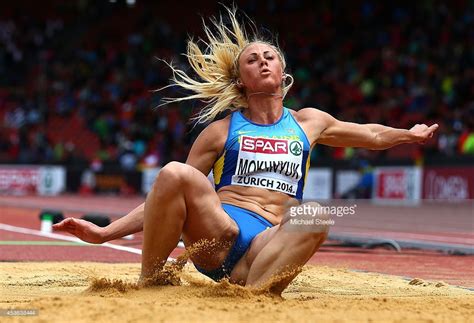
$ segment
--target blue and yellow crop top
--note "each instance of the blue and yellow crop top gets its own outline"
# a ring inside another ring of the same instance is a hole
[[[262,188],[282,192],[301,200],[303,196],[303,190],[305,179],[310,163],[309,155],[311,147],[306,135],[287,108],[283,108],[283,113],[280,119],[273,124],[263,125],[254,123],[246,118],[239,110],[232,113],[227,138],[223,152],[214,165],[213,172],[216,191],[225,186],[232,185],[248,186]]]

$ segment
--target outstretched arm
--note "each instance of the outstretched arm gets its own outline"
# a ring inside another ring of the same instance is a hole
[[[143,203],[124,216],[108,225],[109,226],[103,228],[85,220],[74,218],[68,218],[52,226],[54,230],[67,232],[77,237],[86,242],[93,243],[102,243],[129,235],[143,230],[143,221],[144,203]]]
[[[355,147],[376,150],[381,150],[405,143],[423,143],[428,139],[432,137],[434,132],[439,126],[435,123],[429,127],[424,124],[418,124],[410,129],[399,129],[377,124],[360,124],[340,121],[326,113],[316,109],[304,109],[305,118],[310,118],[309,122],[321,130],[317,139],[318,143],[336,147]]]

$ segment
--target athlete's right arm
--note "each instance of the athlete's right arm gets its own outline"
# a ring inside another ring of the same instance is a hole
[[[126,215],[115,221],[106,227],[102,228],[84,220],[73,218],[68,218],[53,226],[54,230],[68,232],[80,238],[81,240],[92,243],[102,243],[129,235],[143,230],[144,207],[145,203],[142,203]],[[229,122],[227,118],[212,123],[203,130],[194,143],[188,156],[186,164],[192,166],[201,171],[204,175],[208,175],[215,161],[223,149],[226,139],[227,131]]]
[[[143,230],[144,203],[142,203],[126,215],[113,222],[105,227],[100,227],[90,222],[81,219],[73,218],[68,218],[52,226],[54,230],[67,232],[77,237],[86,242],[98,244],[123,237]]]

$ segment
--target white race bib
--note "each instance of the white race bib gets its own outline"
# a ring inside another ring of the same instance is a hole
[[[235,171],[231,184],[234,185],[258,187],[281,192],[292,195],[296,195],[299,180],[301,179],[302,175],[303,143],[298,140],[279,139],[245,136],[241,136],[239,153]]]

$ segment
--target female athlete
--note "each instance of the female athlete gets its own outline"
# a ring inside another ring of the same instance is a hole
[[[143,204],[107,227],[101,228],[82,220],[70,218],[54,226],[56,230],[67,231],[88,242],[101,243],[143,230],[144,234],[140,282],[146,281],[160,271],[181,237],[187,247],[203,240],[221,242],[210,252],[198,252],[190,257],[199,271],[215,280],[227,277],[232,282],[255,288],[262,286],[273,277],[292,267],[302,267],[316,252],[327,236],[328,227],[323,220],[318,227],[307,230],[292,229],[288,215],[288,208],[299,204],[302,199],[311,148],[318,144],[340,147],[357,147],[378,150],[405,143],[424,143],[439,126],[419,124],[408,130],[393,128],[377,124],[359,124],[340,121],[325,112],[309,107],[294,111],[283,106],[283,99],[293,83],[293,78],[287,74],[284,55],[278,47],[255,37],[250,38],[236,18],[235,10],[228,10],[231,27],[225,26],[222,19],[213,22],[216,31],[204,26],[207,38],[204,50],[191,40],[188,43],[187,58],[198,78],[194,79],[181,70],[174,69],[173,83],[194,93],[174,100],[200,99],[209,103],[198,116],[198,122],[210,122],[220,113],[230,108],[231,112],[226,118],[210,123],[195,140],[185,164],[173,161],[162,168]],[[275,292],[280,293],[298,273],[296,271],[279,285]],[[213,169],[215,189],[206,177]],[[317,219],[324,220],[327,216],[319,214]]]

